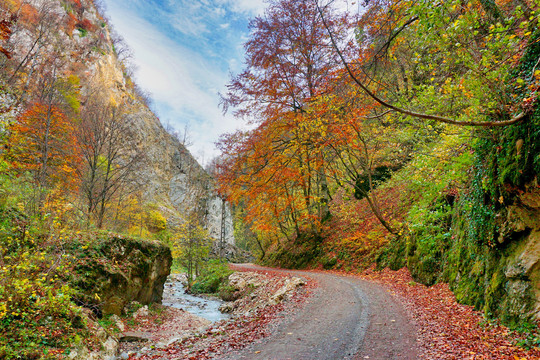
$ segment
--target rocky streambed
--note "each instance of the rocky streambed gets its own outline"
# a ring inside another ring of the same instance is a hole
[[[195,296],[185,292],[185,288],[186,278],[185,274],[175,274],[170,275],[164,286],[163,298],[162,305],[184,310],[192,314],[213,322],[223,320],[230,318],[229,314],[224,313],[219,310],[224,303],[221,299],[213,297],[201,296]]]
[[[121,338],[120,349],[117,359],[149,359],[157,357],[170,358],[183,358],[189,354],[198,354],[196,358],[206,358],[201,352],[210,352],[218,343],[222,348],[229,342],[237,342],[238,331],[247,331],[250,322],[256,322],[261,313],[293,297],[296,291],[307,282],[300,277],[281,276],[252,272],[234,272],[228,279],[229,286],[234,290],[234,301],[225,302],[215,298],[201,297],[185,294],[183,288],[184,277],[175,274],[166,281],[163,299],[162,313],[157,317],[150,312],[140,310],[134,314],[137,325],[127,326]],[[251,334],[247,333],[241,337],[249,339]]]
[[[190,358],[197,359],[209,359],[230,349],[238,349],[267,334],[268,325],[277,321],[286,304],[296,304],[306,293],[303,286],[307,282],[303,278],[268,272],[260,272],[238,271],[228,277],[228,286],[232,291],[229,301],[223,301],[217,298],[201,297],[185,294],[183,284],[185,280],[181,275],[171,275],[165,285],[163,296],[163,305],[154,304],[149,306],[134,302],[127,305],[122,312],[122,316],[112,315],[97,322],[88,317],[88,325],[98,336],[100,343],[93,347],[74,347],[68,358],[74,360],[102,360],[153,359],[157,358],[170,359]]]

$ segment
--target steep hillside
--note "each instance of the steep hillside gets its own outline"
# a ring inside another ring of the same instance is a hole
[[[24,111],[27,102],[32,102],[33,91],[39,91],[38,73],[55,71],[61,77],[72,78],[75,106],[75,113],[83,111],[86,104],[96,93],[117,103],[125,103],[129,131],[119,140],[143,158],[135,169],[135,176],[130,176],[140,192],[138,201],[142,204],[151,204],[158,207],[171,225],[182,223],[187,214],[196,207],[203,207],[198,211],[204,215],[204,225],[214,239],[220,239],[222,212],[225,223],[226,242],[234,244],[231,214],[227,204],[222,211],[222,201],[214,190],[213,181],[182,144],[164,129],[159,120],[147,106],[140,90],[128,75],[130,66],[116,54],[121,43],[112,40],[108,25],[92,1],[36,1],[25,2],[5,2],[3,15],[14,20],[7,22],[5,47],[9,52],[9,58],[3,55],[6,70],[2,94],[6,107],[2,114],[4,126],[13,122],[13,117]],[[41,53],[49,53],[49,59],[43,58]]]
[[[538,98],[540,88],[539,5],[537,1],[476,1],[412,2],[374,0],[365,2],[358,18],[317,2],[272,1],[264,16],[254,22],[246,46],[245,71],[232,76],[223,102],[238,116],[251,115],[259,120],[255,129],[225,136],[220,144],[226,157],[220,183],[240,209],[237,213],[244,221],[242,231],[268,264],[289,267],[317,266],[355,271],[369,267],[378,259],[378,266],[408,267],[416,281],[429,285],[448,281],[458,300],[484,311],[487,317],[498,317],[510,325],[527,327],[540,319],[538,212],[538,176],[540,172]]]
[[[120,314],[133,300],[144,304],[160,302],[164,283],[174,261],[190,271],[200,271],[213,243],[226,242],[234,245],[231,212],[216,192],[213,178],[202,168],[175,136],[166,131],[148,105],[145,95],[133,81],[122,43],[92,0],[1,0],[0,8],[0,269],[0,359],[59,359],[78,352],[81,359],[101,358],[116,351],[118,342],[101,327],[109,324],[100,319],[103,314]],[[99,355],[89,353],[105,348],[106,352]]]

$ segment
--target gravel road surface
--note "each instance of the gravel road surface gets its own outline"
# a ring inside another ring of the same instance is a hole
[[[417,359],[416,331],[403,307],[388,291],[380,285],[354,278],[319,272],[274,270],[250,265],[242,265],[243,268],[276,272],[283,272],[298,276],[308,277],[317,281],[319,285],[312,296],[300,311],[290,315],[274,329],[272,335],[247,347],[240,352],[229,354],[221,360],[257,360],[289,360],[372,359],[378,360],[395,359]]]

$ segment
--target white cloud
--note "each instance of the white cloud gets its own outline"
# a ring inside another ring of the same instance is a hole
[[[123,35],[127,42],[134,52],[135,62],[138,68],[136,80],[142,87],[150,92],[155,100],[158,113],[164,123],[168,122],[177,129],[182,130],[188,122],[194,144],[190,150],[195,155],[204,151],[206,161],[217,154],[214,144],[222,133],[231,131],[243,125],[241,121],[223,115],[219,107],[218,91],[225,88],[228,78],[228,74],[224,73],[200,53],[170,39],[154,25],[143,19],[132,11],[117,7],[111,4],[109,12],[115,27],[119,33]]]
[[[232,11],[240,13],[246,13],[250,15],[261,15],[266,7],[265,0],[216,0],[216,2],[232,9]]]

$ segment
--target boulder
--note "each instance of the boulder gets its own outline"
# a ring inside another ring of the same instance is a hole
[[[75,269],[77,279],[75,284],[79,291],[79,297],[78,302],[83,306],[93,308],[98,307],[104,315],[111,314],[121,315],[123,308],[133,300],[145,305],[162,302],[164,284],[169,274],[172,261],[171,251],[168,247],[158,242],[138,240],[117,236],[111,236],[98,242],[91,251],[86,251],[84,260],[77,265]]]

